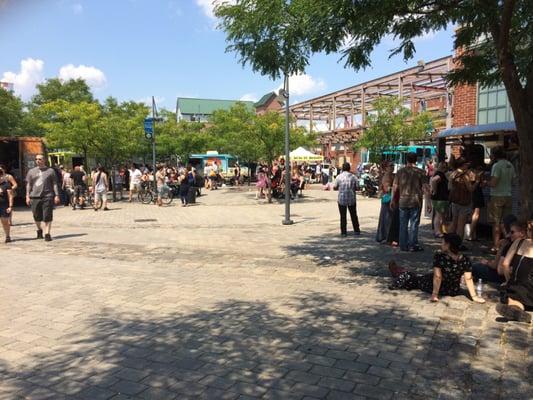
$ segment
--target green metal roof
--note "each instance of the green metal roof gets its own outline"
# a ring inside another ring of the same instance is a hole
[[[255,103],[255,107],[258,108],[265,105],[272,97],[277,97],[276,93],[275,92],[271,92],[262,96],[260,100],[259,100]]]
[[[190,114],[211,115],[214,111],[223,109],[224,110],[229,110],[234,105],[239,102],[245,104],[250,110],[255,111],[254,102],[250,101],[227,100],[207,99],[187,98],[179,97],[177,100],[177,109],[183,114]]]

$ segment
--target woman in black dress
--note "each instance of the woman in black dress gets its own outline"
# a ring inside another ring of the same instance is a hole
[[[502,286],[505,291],[503,298],[503,304],[498,304],[496,307],[497,312],[510,320],[514,320],[529,323],[531,323],[532,317],[526,310],[533,310],[533,218],[527,222],[527,238],[515,241],[511,246],[503,262],[503,271],[507,281]]]
[[[431,294],[430,300],[433,302],[439,301],[439,296],[455,296],[461,293],[460,282],[463,275],[471,298],[474,302],[481,303],[486,302],[483,298],[477,296],[474,287],[471,270],[472,266],[470,260],[467,256],[460,254],[459,249],[461,245],[461,238],[455,233],[444,234],[441,246],[441,251],[437,251],[434,255],[433,264],[433,272],[423,275],[419,275],[400,267],[393,261],[389,264],[389,268],[394,280],[391,289],[405,289],[407,290],[418,289]]]

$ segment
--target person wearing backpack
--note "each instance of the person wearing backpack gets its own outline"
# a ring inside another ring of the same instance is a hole
[[[468,167],[468,162],[462,157],[455,161],[456,170],[452,172],[448,180],[449,197],[449,201],[451,205],[452,223],[450,231],[458,234],[463,240],[465,226],[472,214],[472,194],[476,187],[477,181],[477,177]],[[461,250],[464,251],[465,247],[461,244]]]

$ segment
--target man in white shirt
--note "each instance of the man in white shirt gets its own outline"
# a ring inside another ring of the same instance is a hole
[[[139,191],[141,182],[141,178],[142,174],[135,164],[133,164],[131,169],[130,170],[130,177],[129,198],[129,202],[132,202],[133,193]]]

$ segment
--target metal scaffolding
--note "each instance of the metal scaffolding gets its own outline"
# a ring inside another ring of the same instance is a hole
[[[415,113],[423,109],[434,113],[435,128],[451,127],[451,108],[452,94],[445,80],[445,76],[453,67],[453,57],[449,56],[425,63],[421,61],[414,67],[328,94],[295,104],[290,107],[292,113],[298,121],[308,122],[309,131],[314,131],[314,121],[325,121],[328,129],[319,133],[320,144],[343,143],[350,143],[356,141],[365,128],[367,116],[373,109],[373,101],[380,96],[393,96],[405,99],[405,103]]]

